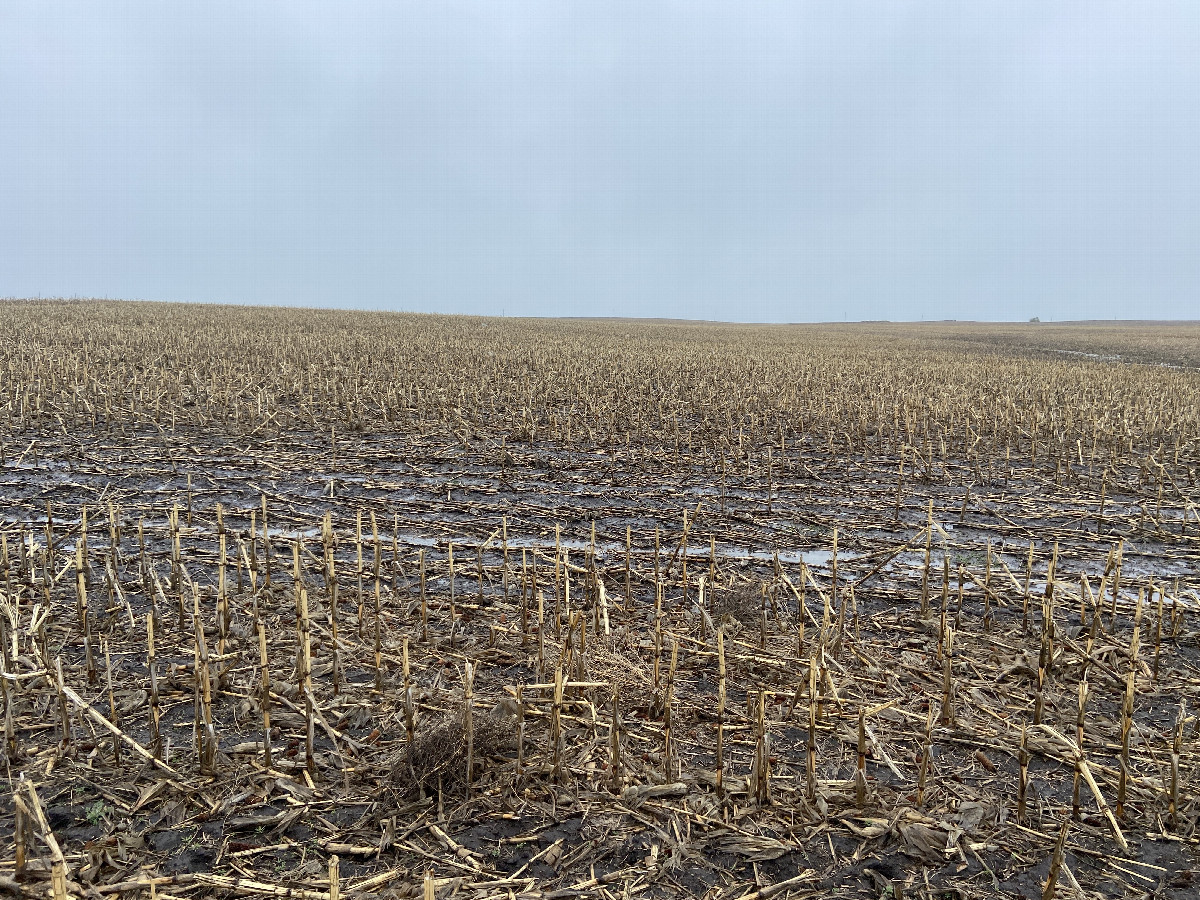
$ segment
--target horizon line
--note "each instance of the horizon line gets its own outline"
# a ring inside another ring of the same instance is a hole
[[[663,324],[763,326],[870,325],[1085,325],[1092,324],[1115,325],[1200,325],[1200,319],[1141,318],[1137,319],[1059,319],[1034,317],[1027,319],[984,319],[930,318],[912,319],[800,320],[778,321],[719,319],[694,319],[658,316],[534,315],[508,315],[503,312],[490,314],[451,312],[436,312],[399,308],[325,306],[310,304],[290,304],[246,302],[234,303],[221,301],[69,296],[47,297],[38,295],[32,297],[0,296],[0,303],[109,303],[152,304],[168,306],[208,306],[249,309],[281,309],[355,313],[384,313],[388,314],[501,320],[558,321]]]

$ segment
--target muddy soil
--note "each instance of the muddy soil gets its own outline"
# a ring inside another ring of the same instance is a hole
[[[1103,470],[1081,454],[1068,468],[984,453],[906,463],[893,447],[853,453],[815,440],[785,447],[747,447],[723,460],[682,449],[450,441],[408,434],[224,436],[183,428],[174,432],[9,435],[0,481],[0,522],[8,549],[5,639],[8,792],[0,801],[1,877],[15,878],[14,798],[31,783],[78,895],[175,896],[265,894],[274,887],[328,893],[333,855],[343,895],[413,896],[431,879],[438,896],[901,896],[1041,896],[1048,873],[1100,896],[1196,896],[1198,633],[1200,534],[1189,481],[1162,489],[1143,469]],[[45,892],[52,857],[35,824],[28,825],[24,889]],[[1076,804],[1079,687],[1085,675],[1090,689],[1082,728],[1084,755],[1104,805],[1083,781]],[[267,645],[272,762],[265,761],[258,621]],[[453,744],[422,773],[410,747],[436,734]],[[156,614],[157,743],[146,625]],[[58,688],[57,663],[66,686],[126,736],[120,740]],[[206,714],[216,746],[204,760]],[[300,587],[312,622],[299,627]],[[84,568],[75,572],[86,512]],[[467,753],[465,733],[484,735]]]

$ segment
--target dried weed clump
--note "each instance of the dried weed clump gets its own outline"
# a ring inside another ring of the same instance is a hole
[[[413,742],[397,755],[390,767],[392,779],[404,796],[418,796],[441,793],[445,796],[459,796],[467,792],[468,730],[462,713],[448,715],[417,730]],[[517,738],[517,718],[508,706],[498,704],[493,710],[474,719],[471,726],[472,782],[488,776],[492,759],[515,749]]]
[[[758,623],[766,604],[766,600],[759,585],[740,585],[734,589],[717,592],[712,599],[712,618],[717,627],[736,622],[743,626],[752,626]]]

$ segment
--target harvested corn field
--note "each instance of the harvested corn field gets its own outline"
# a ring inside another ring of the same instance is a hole
[[[0,801],[0,893],[84,897],[826,897],[1193,897],[1198,889],[1200,690],[1200,326],[1146,324],[745,326],[626,321],[520,320],[102,302],[0,304],[0,656],[7,786]]]

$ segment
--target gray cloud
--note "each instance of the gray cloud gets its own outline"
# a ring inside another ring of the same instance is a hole
[[[944,318],[1199,317],[1200,258],[1200,8],[1192,3],[774,3],[55,4],[0,4],[0,295],[89,295],[541,315],[645,315],[775,321]]]

